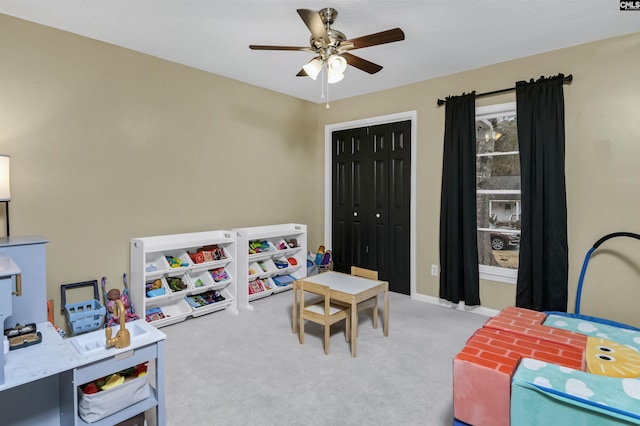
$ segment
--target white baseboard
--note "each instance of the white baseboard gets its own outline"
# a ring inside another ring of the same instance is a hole
[[[431,296],[424,295],[415,293],[411,298],[415,300],[450,308],[473,313],[490,317],[497,315],[500,311],[480,306],[467,306],[462,302],[455,304],[451,302]]]

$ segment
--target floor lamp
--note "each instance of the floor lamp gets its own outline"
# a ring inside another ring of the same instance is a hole
[[[9,212],[9,203],[11,199],[10,188],[10,155],[0,154],[0,202],[4,202],[6,207],[6,236],[9,237],[10,235]]]

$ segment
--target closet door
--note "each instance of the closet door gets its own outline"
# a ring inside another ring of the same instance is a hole
[[[332,202],[333,208],[332,217],[332,236],[334,269],[343,272],[349,272],[351,265],[363,265],[367,263],[367,230],[369,226],[369,208],[371,185],[371,162],[369,158],[371,150],[366,127],[335,132],[332,137],[333,143],[333,157]]]
[[[381,279],[388,280],[392,291],[409,294],[410,290],[410,145],[410,121],[339,131],[333,133],[333,236],[334,269],[343,272],[349,272],[352,265],[377,270]]]

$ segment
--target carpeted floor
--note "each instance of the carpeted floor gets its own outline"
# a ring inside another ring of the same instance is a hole
[[[168,426],[241,425],[419,425],[452,426],[452,359],[468,339],[488,318],[483,316],[412,300],[407,296],[390,292],[390,327],[388,338],[383,336],[382,325],[373,330],[370,312],[360,312],[357,358],[352,358],[344,336],[344,324],[332,327],[330,355],[324,355],[322,344],[322,327],[306,322],[305,344],[301,346],[291,330],[292,292],[285,292],[252,302],[255,311],[241,310],[238,316],[225,311],[187,320],[161,329],[166,335],[166,412]]]

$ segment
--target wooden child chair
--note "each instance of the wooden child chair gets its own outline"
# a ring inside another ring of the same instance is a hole
[[[331,303],[330,296],[330,287],[301,280],[296,282],[300,294],[299,307],[299,340],[300,344],[304,344],[304,321],[308,320],[324,326],[324,348],[325,354],[329,354],[330,340],[330,326],[342,320],[346,320],[345,335],[346,342],[350,342],[350,308],[336,305]],[[315,294],[323,297],[320,301],[314,300],[313,302],[305,304],[305,292]]]
[[[373,310],[372,314],[373,324],[374,329],[378,329],[378,297],[376,296],[358,304],[358,310],[372,308]],[[351,275],[358,276],[374,280],[378,280],[378,272],[373,270],[352,266],[351,269]]]
[[[378,300],[377,296],[371,298],[361,302],[358,305],[358,311],[367,309],[372,308],[372,313],[373,325],[374,329],[378,329]],[[374,280],[378,280],[378,272],[376,271],[354,266],[351,266],[351,276],[357,276]],[[333,302],[342,306],[347,306],[349,305],[336,301]],[[356,328],[356,336],[358,331],[358,323],[351,325]]]

